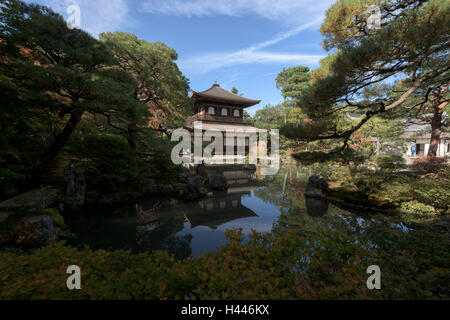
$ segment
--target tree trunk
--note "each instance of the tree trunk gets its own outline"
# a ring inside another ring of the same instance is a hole
[[[137,145],[136,144],[136,138],[138,131],[135,124],[133,123],[128,125],[128,135],[127,137],[128,143],[132,150],[136,150]]]
[[[75,112],[70,114],[70,118],[66,124],[62,132],[58,135],[50,146],[46,149],[41,157],[39,166],[35,168],[35,176],[41,177],[43,173],[47,170],[49,165],[61,151],[74,131],[77,125],[81,120],[83,112]]]
[[[431,121],[431,135],[430,144],[427,156],[430,157],[435,157],[437,156],[440,139],[441,132],[442,120],[443,111],[448,102],[444,102],[440,104],[436,106],[435,106],[433,115]]]

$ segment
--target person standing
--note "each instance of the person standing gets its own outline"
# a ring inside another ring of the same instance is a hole
[[[416,152],[416,147],[414,144],[411,148],[411,156],[414,157]]]

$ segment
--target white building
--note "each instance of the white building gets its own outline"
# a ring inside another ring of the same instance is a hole
[[[430,125],[412,125],[407,127],[404,132],[400,137],[405,140],[406,148],[407,146],[406,156],[412,157],[411,147],[415,145],[416,149],[415,156],[427,156],[430,144],[431,132]],[[442,131],[441,135],[437,153],[437,157],[441,157],[450,156],[450,134]]]

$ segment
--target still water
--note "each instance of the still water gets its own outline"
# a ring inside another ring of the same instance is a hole
[[[242,228],[245,235],[255,230],[259,232],[281,232],[289,228],[300,228],[306,232],[316,232],[323,229],[342,230],[349,232],[364,232],[368,227],[382,222],[366,217],[362,214],[348,212],[329,203],[325,200],[305,199],[304,194],[307,178],[313,172],[294,167],[281,170],[278,175],[261,179],[251,172],[237,171],[224,172],[228,180],[232,184],[226,192],[216,192],[201,200],[185,202],[168,198],[144,199],[131,204],[112,207],[91,208],[71,214],[65,220],[70,229],[78,237],[71,244],[77,246],[87,245],[94,249],[121,249],[133,252],[140,252],[162,249],[167,250],[179,258],[191,256],[195,257],[202,253],[214,251],[227,242],[225,231],[232,228]],[[389,226],[397,228],[405,228],[402,224]]]

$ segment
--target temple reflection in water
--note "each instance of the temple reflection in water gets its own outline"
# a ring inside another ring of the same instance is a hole
[[[221,174],[226,177],[229,185],[227,191],[212,192],[202,199],[195,201],[181,201],[170,198],[154,198],[142,199],[136,203],[110,208],[104,207],[85,210],[69,217],[67,222],[78,236],[74,244],[88,244],[94,249],[121,249],[133,252],[145,252],[157,250],[167,250],[177,258],[183,258],[213,251],[227,243],[226,231],[232,228],[241,228],[244,235],[249,234],[254,230],[264,233],[269,232],[281,232],[289,226],[301,226],[305,229],[316,229],[330,222],[328,203],[305,199],[304,195],[291,188],[290,180],[298,179],[298,175],[285,172],[262,181],[254,167],[244,165],[224,166],[206,166],[206,173]]]
[[[238,219],[251,217],[255,217],[259,216],[240,202],[243,195],[249,195],[251,190],[257,186],[242,186],[238,188],[238,192],[231,191],[234,188],[230,188],[227,195],[218,198],[208,198],[198,201],[197,206],[197,210],[186,212],[184,215],[191,228],[202,225],[215,229],[219,226],[231,221]]]

